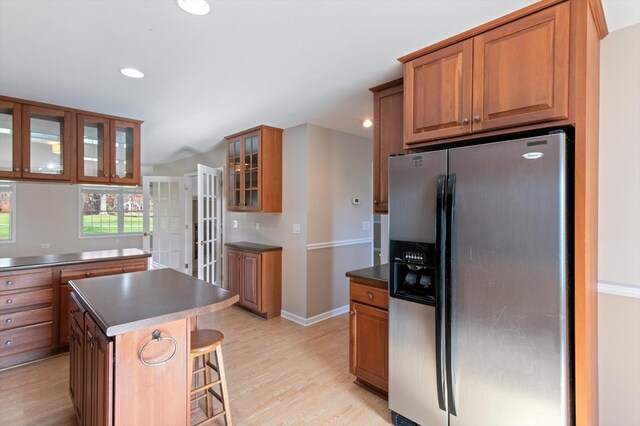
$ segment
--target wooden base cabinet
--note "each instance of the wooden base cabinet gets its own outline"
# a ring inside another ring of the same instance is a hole
[[[51,353],[53,334],[53,277],[51,268],[41,268],[43,269],[23,270],[0,273],[0,368],[7,367],[41,358]]]
[[[358,381],[376,389],[384,394],[388,393],[388,290],[372,285],[366,281],[352,278],[350,286],[350,372],[356,376]]]
[[[239,294],[240,298],[238,304],[266,318],[270,318],[281,315],[281,251],[253,252],[227,248],[226,261],[226,280],[225,289]]]

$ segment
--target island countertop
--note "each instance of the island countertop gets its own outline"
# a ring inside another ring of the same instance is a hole
[[[231,248],[247,251],[257,252],[280,251],[282,250],[282,247],[263,244],[253,242],[242,241],[238,242],[229,242],[225,243],[225,246]]]
[[[91,314],[96,323],[108,337],[141,329],[163,323],[191,317],[225,308],[237,302],[239,298],[237,294],[168,268],[141,272],[135,272],[116,275],[75,280],[69,282],[79,301]]]
[[[135,248],[91,251],[75,253],[45,255],[41,256],[16,257],[12,258],[0,258],[0,272],[45,267],[54,267],[72,264],[76,264],[137,258],[148,258],[152,254]]]

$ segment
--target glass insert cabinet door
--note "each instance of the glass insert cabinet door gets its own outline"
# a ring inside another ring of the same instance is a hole
[[[72,140],[72,133],[71,128],[72,116],[71,112],[62,110],[26,105],[22,105],[22,131],[23,135],[22,152],[22,177],[30,177],[42,179],[70,180],[70,165],[70,147]]]
[[[249,210],[259,210],[259,193],[260,189],[259,180],[259,155],[260,133],[257,132],[243,136],[244,144],[244,192],[243,207]]]
[[[21,105],[16,103],[0,100],[0,177],[5,177],[12,178],[21,176]]]
[[[241,179],[242,171],[241,160],[243,156],[241,147],[242,145],[242,138],[238,137],[229,141],[227,147],[228,151],[227,156],[228,162],[227,167],[228,181],[227,179],[228,197],[228,207],[235,208],[240,208],[242,205],[242,198]]]
[[[110,173],[110,181],[115,183],[128,184],[138,184],[140,179],[140,123],[118,120],[111,120]]]
[[[110,142],[110,120],[106,118],[78,114],[77,119],[77,131],[78,143],[77,148],[78,180],[89,182],[103,182],[105,183],[110,181],[110,165],[109,158],[110,152],[109,148]]]

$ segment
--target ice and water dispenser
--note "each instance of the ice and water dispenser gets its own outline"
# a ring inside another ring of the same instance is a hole
[[[391,275],[390,296],[415,302],[431,305],[435,305],[436,272],[435,249],[435,244],[390,240],[390,267]]]

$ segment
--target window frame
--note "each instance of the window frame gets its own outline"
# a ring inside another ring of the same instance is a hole
[[[78,196],[78,211],[79,215],[78,220],[78,234],[80,239],[103,238],[113,238],[137,236],[143,236],[144,230],[138,232],[124,232],[124,214],[126,213],[124,209],[124,194],[136,194],[143,195],[142,187],[137,186],[133,187],[126,186],[100,185],[79,185]],[[85,234],[83,220],[84,216],[83,207],[83,195],[90,192],[116,194],[118,199],[117,220],[117,233],[103,234]],[[144,217],[144,202],[141,211]]]
[[[10,227],[9,225],[10,233],[10,239],[0,239],[0,244],[7,244],[16,242],[16,231],[17,227],[16,225],[17,217],[16,213],[17,207],[17,187],[16,183],[10,182],[6,182],[0,181],[0,191],[6,191],[10,192],[10,204],[11,208],[10,215]]]

